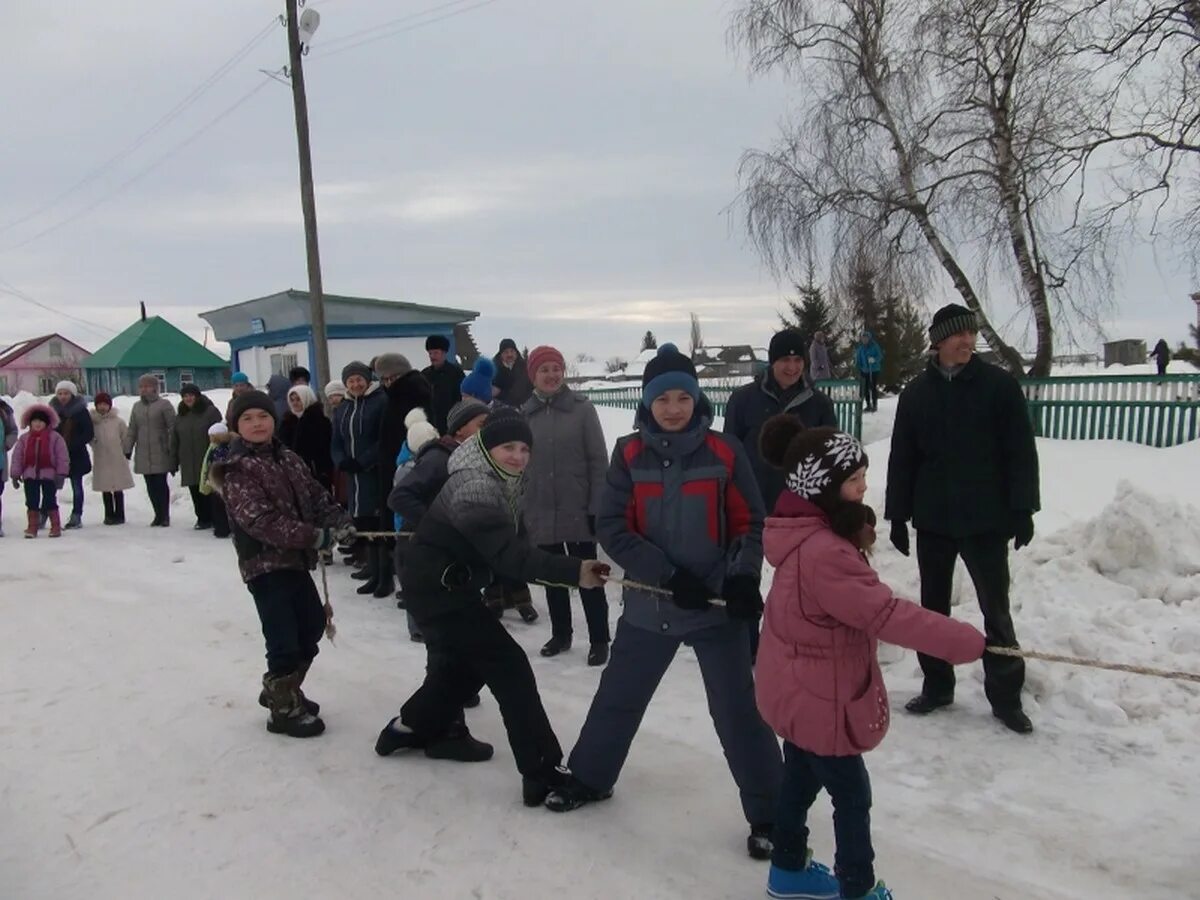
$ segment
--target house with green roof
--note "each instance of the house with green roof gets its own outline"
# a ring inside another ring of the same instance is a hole
[[[159,316],[147,317],[143,308],[142,317],[90,356],[83,365],[91,392],[106,392],[113,395],[137,393],[138,380],[144,373],[157,377],[161,393],[177,393],[183,384],[192,383],[205,390],[229,386],[229,362],[200,344],[168,321]]]

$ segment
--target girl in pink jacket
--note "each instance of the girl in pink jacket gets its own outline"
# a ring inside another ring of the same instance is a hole
[[[866,492],[867,457],[856,438],[830,428],[805,429],[793,416],[780,415],[765,423],[760,440],[763,459],[787,472],[787,485],[764,529],[764,551],[776,571],[766,606],[756,670],[756,698],[762,718],[784,739],[785,772],[767,892],[771,897],[816,900],[891,898],[889,890],[875,879],[869,817],[871,798],[869,778],[862,755],[880,744],[890,721],[888,699],[877,657],[877,641],[881,639],[959,664],[975,661],[984,654],[984,635],[974,627],[925,610],[894,595],[869,564],[864,551],[873,543],[872,511],[861,502]],[[811,862],[806,813],[822,788],[829,793],[834,809],[836,878],[826,867]]]
[[[21,426],[26,429],[18,439],[13,452],[11,468],[12,483],[16,489],[24,483],[27,511],[27,528],[23,535],[27,538],[36,538],[40,522],[40,510],[48,510],[50,519],[50,537],[61,537],[61,521],[56,496],[69,472],[70,464],[67,443],[56,430],[59,420],[57,413],[48,405],[34,404],[25,410],[21,418]]]

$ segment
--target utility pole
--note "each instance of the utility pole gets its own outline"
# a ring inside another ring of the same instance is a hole
[[[290,60],[289,71],[293,97],[298,149],[301,198],[304,223],[311,315],[312,336],[315,358],[312,362],[317,386],[323,386],[330,381],[330,371],[318,239],[306,96],[302,65],[303,50],[298,13],[298,0],[286,0],[286,23]],[[306,13],[306,31],[309,39],[320,19],[314,9]]]

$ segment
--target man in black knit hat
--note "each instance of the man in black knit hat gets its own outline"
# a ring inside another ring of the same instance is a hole
[[[989,645],[1017,646],[1009,600],[1008,540],[1019,550],[1033,538],[1033,515],[1040,507],[1037,450],[1025,398],[1019,382],[1006,371],[982,361],[974,352],[978,328],[973,311],[953,303],[936,312],[929,333],[933,354],[925,370],[910,382],[900,396],[892,439],[887,482],[885,517],[891,522],[891,542],[906,557],[910,551],[907,523],[910,519],[917,530],[917,558],[921,579],[922,606],[949,616],[954,568],[961,555],[976,589]],[[995,716],[1014,732],[1031,733],[1032,724],[1021,708],[1024,664],[1020,658],[984,654],[985,691]],[[923,715],[952,703],[955,685],[953,666],[922,654],[919,659],[924,676],[923,692],[906,705],[909,712]]]
[[[433,393],[430,414],[430,420],[441,436],[449,433],[447,418],[450,411],[462,398],[460,387],[464,377],[464,371],[447,357],[451,348],[449,339],[445,335],[435,334],[426,339],[425,347],[431,364],[423,370],[422,374],[429,383]]]
[[[784,487],[785,475],[763,461],[758,445],[758,439],[763,423],[773,416],[784,413],[796,416],[806,427],[838,427],[832,400],[825,394],[807,385],[804,376],[807,359],[807,345],[804,337],[799,331],[788,329],[774,334],[769,345],[769,369],[751,383],[738,388],[730,395],[725,414],[724,433],[737,437],[743,444],[748,454],[769,516]]]

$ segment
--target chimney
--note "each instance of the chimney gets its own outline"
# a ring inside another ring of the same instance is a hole
[[[140,312],[142,321],[146,321],[147,317],[145,302],[143,300],[140,304]]]

